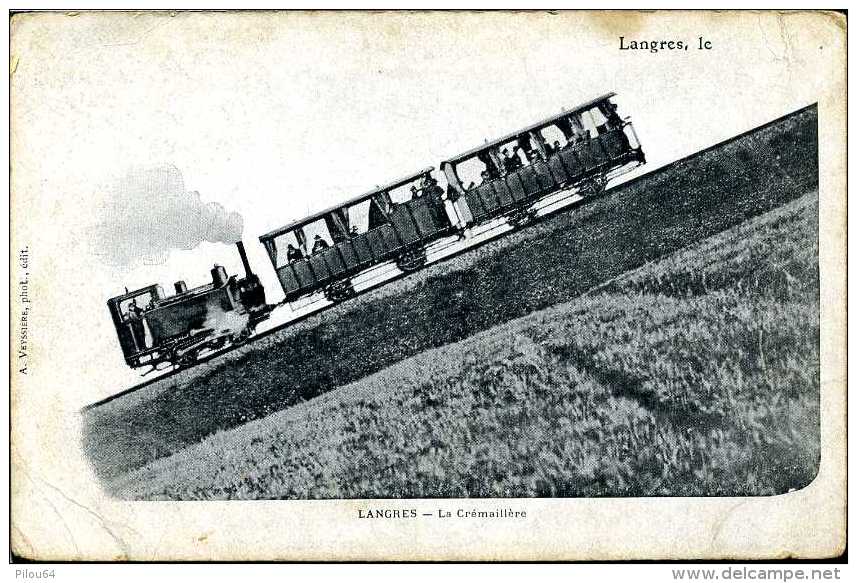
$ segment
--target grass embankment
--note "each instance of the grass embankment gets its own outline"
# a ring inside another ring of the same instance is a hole
[[[459,343],[426,352],[320,398],[216,436],[116,481],[112,488],[118,496],[148,499],[533,496],[757,495],[780,493],[804,486],[814,478],[819,458],[817,195],[813,192],[779,209],[621,277],[584,296],[491,329]]]
[[[450,260],[373,291],[263,339],[199,369],[198,376],[166,388],[149,398],[144,394],[85,412],[83,443],[98,475],[106,480],[197,443],[214,432],[235,427],[341,387],[426,350],[456,342],[497,325],[568,300],[624,272],[668,254],[774,208],[817,186],[817,109],[809,108],[713,149],[675,163],[574,210],[567,211]]]

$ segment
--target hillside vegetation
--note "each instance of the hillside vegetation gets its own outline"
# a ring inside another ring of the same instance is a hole
[[[122,497],[153,499],[526,496],[770,495],[806,486],[816,474],[819,458],[817,195],[813,192],[775,211],[617,279],[580,298],[498,326],[459,343],[426,352],[320,398],[221,434],[114,482],[112,491]]]
[[[100,478],[109,479],[173,454],[219,431],[232,428],[322,395],[427,350],[447,345],[530,313],[570,300],[610,279],[779,206],[817,186],[816,110],[813,106],[739,138],[659,170],[583,206],[557,214],[540,223],[357,298],[258,341],[196,372],[197,376],[154,393],[85,412],[83,443]]]

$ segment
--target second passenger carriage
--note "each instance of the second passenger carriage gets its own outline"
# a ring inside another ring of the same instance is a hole
[[[525,221],[534,202],[557,191],[575,188],[583,194],[593,194],[603,189],[607,181],[645,162],[645,157],[629,120],[623,120],[610,100],[616,93],[609,93],[569,111],[565,111],[459,155],[442,163],[441,167],[449,184],[452,200],[463,199],[464,215],[477,224],[500,215],[506,215],[514,225]]]

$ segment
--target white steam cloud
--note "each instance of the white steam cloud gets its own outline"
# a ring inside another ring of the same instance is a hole
[[[113,265],[132,266],[140,262],[148,264],[164,263],[172,249],[192,249],[204,242],[233,243],[241,239],[243,231],[243,217],[235,212],[228,212],[218,203],[202,201],[199,193],[186,190],[181,170],[172,165],[133,168],[117,181],[111,192],[110,200],[96,228],[97,252],[104,260]]]

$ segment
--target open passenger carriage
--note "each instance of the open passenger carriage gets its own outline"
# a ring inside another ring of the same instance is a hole
[[[442,163],[441,167],[448,181],[451,200],[458,201],[469,224],[477,223],[506,214],[513,224],[525,223],[534,202],[552,193],[573,188],[583,195],[601,192],[608,180],[645,163],[645,157],[629,119],[621,119],[611,99],[616,93],[609,93],[572,110],[563,112],[466,152]]]
[[[266,234],[259,238],[265,247],[288,301],[320,291],[331,301],[340,301],[355,294],[351,278],[373,265],[392,260],[404,271],[414,271],[425,263],[425,245],[453,231],[442,198],[443,190],[431,175],[434,168],[430,167],[406,177]]]

